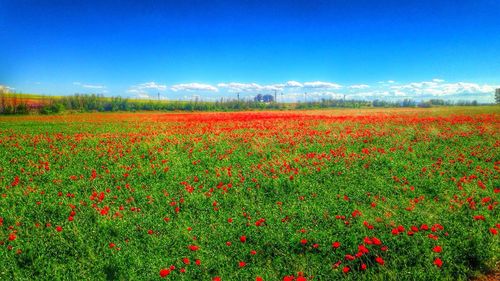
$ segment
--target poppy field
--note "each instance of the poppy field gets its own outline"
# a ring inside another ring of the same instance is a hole
[[[0,280],[407,280],[467,280],[476,275],[497,269],[500,258],[500,205],[500,117],[497,106],[466,109],[460,108],[243,112],[225,113],[97,113],[44,116],[0,117]]]

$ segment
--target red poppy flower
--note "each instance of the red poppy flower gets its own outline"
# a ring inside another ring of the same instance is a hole
[[[371,238],[367,237],[366,236],[363,240],[364,243],[368,245],[373,244],[373,240],[372,242]]]
[[[239,265],[240,269],[241,268],[246,266],[246,262],[242,261],[240,261],[238,265]]]
[[[332,247],[336,249],[337,248],[339,248],[341,244],[339,243],[341,242],[333,242],[332,245]]]
[[[355,258],[356,257],[349,254],[346,254],[345,257],[346,260],[354,260]]]
[[[443,262],[442,261],[440,258],[436,258],[433,263],[438,267],[442,267]]]
[[[350,270],[351,269],[347,266],[345,266],[342,271],[345,273],[348,273]]]
[[[442,250],[441,246],[435,246],[432,250],[433,252],[440,253]]]
[[[363,245],[359,245],[358,247],[358,251],[364,254],[370,253],[369,252],[368,248],[365,248],[367,247]]]
[[[168,269],[161,269],[159,274],[161,275],[159,276],[163,278],[169,275],[170,274],[170,270]]]
[[[376,256],[375,261],[381,265],[384,265],[385,261],[384,262],[383,258],[379,257],[377,257]]]
[[[247,239],[246,236],[245,237],[244,235],[240,237],[240,241],[243,243],[246,242]]]
[[[56,230],[57,232],[61,232],[63,230],[61,226],[56,226]]]

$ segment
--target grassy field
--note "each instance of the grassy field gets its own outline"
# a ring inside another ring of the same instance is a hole
[[[0,117],[0,279],[5,280],[106,280],[336,280],[466,280],[479,273],[494,269],[500,258],[500,215],[498,203],[500,194],[500,122],[499,107],[388,109],[214,113],[103,113],[42,116]]]

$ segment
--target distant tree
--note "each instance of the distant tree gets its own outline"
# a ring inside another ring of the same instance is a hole
[[[3,86],[0,86],[0,113],[5,113],[6,103],[7,97],[6,99],[7,91]]]
[[[259,94],[255,96],[254,99],[255,102],[262,102],[263,100],[263,95],[261,94]]]
[[[445,101],[441,99],[430,99],[429,101],[431,105],[445,105]]]
[[[255,103],[256,102],[260,102],[269,103],[274,101],[274,96],[269,94],[264,95],[260,94],[256,95],[254,98]]]
[[[421,108],[428,108],[432,107],[432,103],[429,101],[421,101],[417,106]]]
[[[377,99],[372,102],[373,107],[381,107],[385,106],[385,103],[382,101]]]
[[[274,96],[269,94],[267,94],[262,97],[263,98],[263,102],[270,103],[268,102],[273,102],[274,100]]]
[[[413,100],[409,99],[404,99],[402,102],[401,106],[404,107],[414,107],[416,103]]]
[[[17,110],[18,100],[17,93],[14,93],[11,97],[11,105],[13,109],[13,113],[16,114]]]

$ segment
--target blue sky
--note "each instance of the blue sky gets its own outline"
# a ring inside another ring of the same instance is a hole
[[[426,1],[362,1],[358,0],[326,1],[192,1],[55,1],[1,0],[0,5],[0,83],[16,91],[47,94],[100,93],[111,96],[149,97],[160,93],[162,98],[175,99],[234,97],[238,91],[242,97],[250,97],[258,93],[283,93],[283,100],[315,99],[344,96],[369,99],[433,98],[493,100],[493,89],[500,86],[500,0]]]

